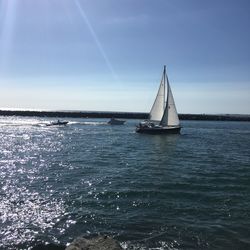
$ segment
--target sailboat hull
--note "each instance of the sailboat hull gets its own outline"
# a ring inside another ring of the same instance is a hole
[[[136,130],[137,133],[150,134],[179,134],[181,129],[181,127],[179,126],[177,127],[151,127],[153,128],[149,127],[137,127]]]

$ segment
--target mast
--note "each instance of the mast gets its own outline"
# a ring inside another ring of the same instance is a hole
[[[165,110],[166,104],[166,92],[165,94],[166,90],[165,92],[166,88],[166,65],[164,65],[163,78],[164,76],[163,82],[164,80],[164,99],[163,106],[163,110]]]
[[[168,112],[169,106],[168,108],[169,104],[168,106],[169,98],[169,86],[168,77],[166,75],[166,65],[164,65],[164,111],[161,121],[160,120],[160,125],[165,126],[169,125],[168,124]],[[167,95],[166,100],[165,102],[165,98],[166,92],[165,94],[166,84],[166,80],[167,82]]]
[[[167,125],[169,125],[169,120],[168,122],[169,118],[169,90],[170,88],[168,78],[167,76],[167,96],[166,101],[165,112],[163,113],[166,113],[167,119]]]
[[[163,109],[164,111],[167,104],[167,99],[169,98],[166,99],[166,65],[164,65],[163,73],[164,81],[164,100]],[[168,94],[167,96],[168,97]]]

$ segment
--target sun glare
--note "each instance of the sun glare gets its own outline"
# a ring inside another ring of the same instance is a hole
[[[78,0],[74,0],[76,6],[79,11],[80,14],[88,28],[95,43],[103,58],[107,66],[111,72],[113,77],[116,81],[119,81],[117,74],[116,74],[112,65],[100,41],[100,40],[97,35],[86,14],[79,2]]]
[[[0,3],[0,70],[1,74],[4,73],[10,63],[9,60],[11,52],[13,40],[13,36],[15,29],[16,15],[18,7],[18,0],[2,0]]]

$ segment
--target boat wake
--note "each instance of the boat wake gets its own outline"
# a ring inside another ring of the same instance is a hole
[[[108,125],[108,123],[106,122],[96,122],[92,121],[94,122],[69,122],[68,125],[91,125],[95,126],[102,125]]]
[[[78,126],[99,126],[108,125],[108,123],[106,122],[79,122],[69,121],[67,124],[62,126],[63,125],[58,125],[48,126],[48,123],[43,123],[33,124],[33,126],[46,127],[61,127]]]
[[[108,122],[106,121],[68,121],[68,123],[66,124],[53,124],[53,121],[49,120],[38,120],[34,119],[30,120],[23,120],[7,119],[5,120],[0,120],[0,127],[6,127],[4,126],[10,127],[8,126],[15,127],[25,127],[29,126],[40,127],[48,127],[46,128],[53,127],[64,127],[80,125],[81,126],[82,125],[93,126],[108,125]]]

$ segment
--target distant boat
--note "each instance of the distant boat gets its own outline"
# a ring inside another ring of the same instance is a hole
[[[150,112],[149,116],[149,120],[140,123],[136,128],[136,132],[140,133],[153,134],[167,134],[180,133],[181,128],[180,123],[177,112],[173,96],[166,73],[166,67],[165,65],[162,78],[156,98]],[[167,87],[167,92],[165,91]]]
[[[68,121],[64,121],[56,120],[58,121],[51,122],[45,125],[48,126],[53,126],[60,125],[64,125],[68,124]]]
[[[122,125],[127,121],[123,120],[116,119],[112,117],[108,122],[109,125]]]

